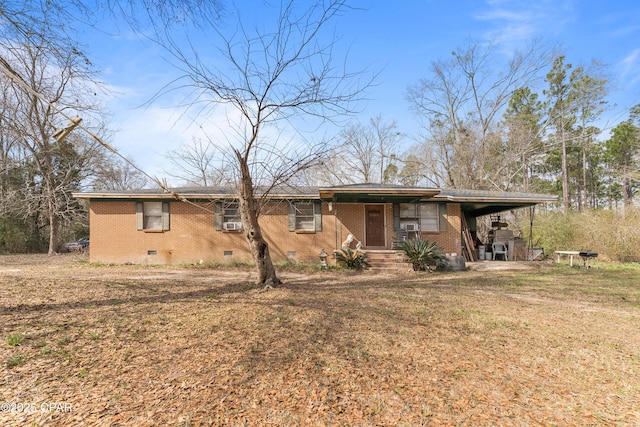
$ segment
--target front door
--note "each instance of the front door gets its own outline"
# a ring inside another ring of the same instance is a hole
[[[385,247],[385,234],[384,230],[385,228],[384,205],[366,205],[365,208],[366,234],[366,247]]]

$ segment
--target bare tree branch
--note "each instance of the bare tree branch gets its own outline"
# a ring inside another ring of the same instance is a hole
[[[258,269],[259,283],[279,283],[270,257],[267,243],[262,235],[258,219],[261,209],[261,203],[272,188],[290,181],[295,174],[307,169],[321,158],[324,147],[317,143],[308,143],[298,129],[287,126],[279,128],[279,124],[287,125],[303,118],[315,118],[320,123],[342,119],[355,111],[358,103],[375,78],[374,74],[360,71],[352,72],[337,66],[334,50],[339,39],[333,34],[326,35],[330,23],[337,17],[350,9],[345,0],[315,1],[304,10],[294,1],[282,1],[272,27],[250,28],[241,18],[232,34],[228,34],[218,25],[209,28],[219,42],[214,61],[211,51],[199,51],[192,42],[185,46],[169,35],[161,42],[183,73],[182,77],[164,88],[158,96],[188,87],[195,89],[187,111],[203,122],[218,107],[227,107],[226,113],[234,116],[229,119],[235,138],[229,143],[236,170],[240,211],[245,235]],[[256,185],[260,185],[260,195],[256,194]]]

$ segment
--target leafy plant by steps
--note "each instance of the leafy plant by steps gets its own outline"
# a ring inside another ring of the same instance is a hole
[[[448,261],[443,251],[443,248],[437,246],[435,242],[429,242],[428,240],[414,239],[401,242],[399,247],[405,254],[409,261],[413,266],[414,271],[434,271],[434,268],[443,268],[447,266]]]
[[[358,250],[353,251],[350,247],[336,252],[336,259],[338,264],[346,268],[354,270],[362,270],[369,266],[367,258],[367,254]]]

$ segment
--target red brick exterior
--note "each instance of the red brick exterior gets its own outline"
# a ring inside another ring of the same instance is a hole
[[[90,231],[91,241],[90,262],[147,264],[209,263],[229,263],[252,262],[243,232],[216,230],[214,209],[211,203],[192,204],[173,200],[170,204],[170,228],[165,231],[145,231],[136,229],[136,201],[118,201],[94,199],[90,201]],[[319,262],[318,255],[323,248],[329,254],[340,246],[350,233],[365,245],[365,205],[353,203],[322,203],[322,231],[310,232],[288,231],[287,202],[275,202],[259,217],[262,230],[270,246],[271,255],[274,263],[288,260],[311,263]],[[448,229],[437,233],[422,233],[422,239],[434,240],[448,253],[461,253],[461,212],[459,204],[447,204]],[[393,234],[393,205],[388,202],[385,206],[385,248],[391,249]]]
[[[439,246],[443,248],[445,253],[455,253],[458,255],[462,255],[462,222],[461,218],[462,212],[459,204],[448,203],[447,205],[446,219],[447,217],[447,229],[436,233],[422,233],[422,239],[436,242]]]

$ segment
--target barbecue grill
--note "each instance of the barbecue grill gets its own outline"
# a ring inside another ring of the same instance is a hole
[[[598,257],[598,253],[597,252],[587,251],[582,251],[578,253],[581,258],[582,258],[584,267],[587,268],[591,268],[590,261]]]

